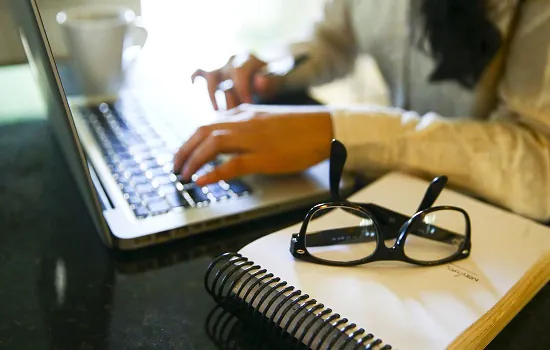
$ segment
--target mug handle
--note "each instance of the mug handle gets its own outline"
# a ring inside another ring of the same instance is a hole
[[[133,23],[130,28],[130,35],[132,44],[125,50],[123,55],[124,63],[124,70],[129,69],[133,65],[146,42],[148,37],[148,32],[146,28],[142,25],[141,17],[136,17]]]

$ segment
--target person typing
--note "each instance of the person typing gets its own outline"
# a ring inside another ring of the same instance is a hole
[[[224,91],[228,112],[233,118],[199,128],[182,146],[175,156],[174,170],[187,178],[204,164],[221,154],[233,154],[231,158],[195,181],[200,185],[254,173],[277,174],[301,171],[328,158],[332,139],[339,139],[350,151],[346,170],[372,178],[394,170],[410,172],[429,178],[443,174],[448,176],[450,185],[527,217],[542,221],[550,220],[550,48],[550,2],[542,1],[459,0],[373,1],[331,0],[325,5],[324,18],[318,23],[309,41],[290,46],[293,57],[308,57],[288,73],[281,75],[265,74],[266,63],[252,54],[241,63],[231,58],[225,66],[213,71],[197,70],[192,79],[205,78],[214,109],[220,109],[214,97],[218,88]],[[287,109],[272,113],[254,105],[254,95],[266,99],[285,92],[298,91],[330,82],[342,77],[350,72],[358,55],[366,53],[375,59],[390,90],[392,106],[321,106],[311,109]]]

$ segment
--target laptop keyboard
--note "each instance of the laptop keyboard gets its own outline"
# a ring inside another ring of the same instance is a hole
[[[174,150],[170,150],[161,137],[148,123],[147,119],[134,112],[126,113],[112,104],[103,103],[96,107],[88,107],[83,110],[87,122],[93,131],[101,146],[107,163],[124,196],[138,218],[144,218],[165,213],[178,208],[204,207],[216,202],[230,200],[250,194],[252,190],[247,184],[240,180],[223,181],[203,187],[196,186],[193,181],[189,182],[184,181],[173,173],[173,164]],[[212,170],[219,161],[213,161],[202,167],[193,177],[194,178]]]

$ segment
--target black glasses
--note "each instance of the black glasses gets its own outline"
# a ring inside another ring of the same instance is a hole
[[[291,235],[290,253],[297,259],[320,264],[339,266],[351,266],[385,260],[396,260],[422,266],[433,266],[467,258],[471,250],[471,230],[470,219],[466,211],[460,208],[451,206],[432,206],[447,183],[447,176],[436,177],[430,184],[415,214],[410,217],[371,203],[355,203],[340,199],[339,185],[347,154],[344,145],[335,139],[332,143],[330,162],[330,182],[332,202],[319,204],[313,207],[306,216],[299,233]]]

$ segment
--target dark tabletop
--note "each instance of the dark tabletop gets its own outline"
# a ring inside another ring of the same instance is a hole
[[[101,243],[46,121],[33,121],[0,126],[0,348],[17,349],[218,349],[227,347],[227,343],[215,338],[233,339],[232,348],[254,348],[250,337],[258,337],[258,333],[237,323],[223,323],[230,331],[214,323],[221,318],[209,316],[218,311],[203,286],[203,277],[210,260],[225,251],[234,251],[260,236],[301,220],[305,209],[257,222],[252,222],[161,246],[131,253],[119,253],[107,250]],[[547,285],[492,344],[491,349],[550,348],[550,289]]]

